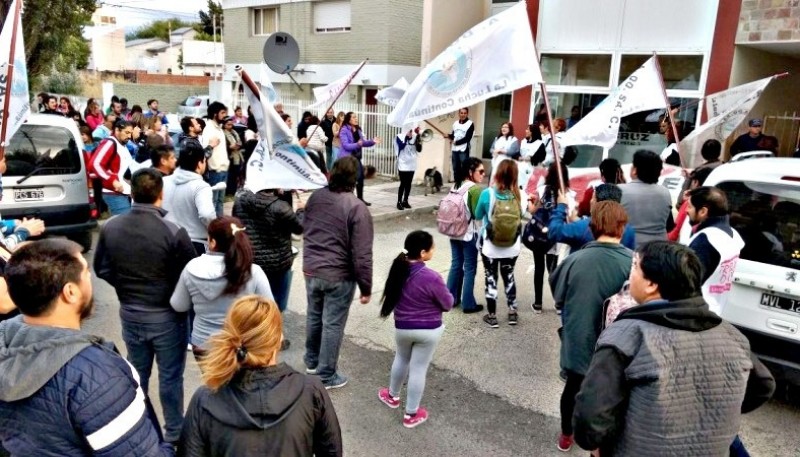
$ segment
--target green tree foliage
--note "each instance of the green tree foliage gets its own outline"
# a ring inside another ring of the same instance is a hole
[[[217,40],[221,39],[220,38],[223,26],[223,10],[221,4],[213,0],[208,0],[207,4],[208,12],[203,11],[199,11],[200,23],[195,28],[199,35],[204,35],[201,37],[205,40],[210,41],[213,37],[215,30],[214,25],[214,16],[216,16],[216,30]],[[201,38],[195,37],[196,40]]]
[[[89,46],[82,38],[81,27],[89,22],[96,7],[96,0],[68,0],[63,1],[41,0],[25,0],[22,23],[30,88],[39,87],[43,75],[48,74],[57,66],[66,66],[70,68],[85,68],[88,63]],[[7,19],[12,0],[1,0],[0,7],[3,20]]]
[[[170,32],[183,27],[193,27],[194,24],[174,18],[170,19],[158,20],[140,28],[126,36],[126,40],[142,39],[149,38],[158,38],[169,43],[169,36]]]

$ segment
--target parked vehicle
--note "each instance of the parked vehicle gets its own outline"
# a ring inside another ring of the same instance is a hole
[[[35,217],[44,220],[46,227],[46,235],[62,235],[82,245],[87,252],[91,247],[92,231],[97,225],[98,212],[95,204],[93,190],[88,178],[81,137],[75,123],[71,119],[45,114],[31,114],[29,118],[12,137],[5,152],[7,171],[2,177],[3,186],[0,213],[4,219],[18,219]]]
[[[205,117],[207,114],[207,110],[209,103],[209,95],[194,95],[187,97],[187,99],[180,103],[177,109],[177,114],[179,119],[185,116],[200,117]]]
[[[714,170],[704,184],[722,189],[727,195],[731,211],[731,224],[740,234],[746,243],[733,274],[733,284],[727,305],[723,308],[722,317],[736,326],[748,337],[753,352],[768,365],[776,377],[796,386],[800,386],[800,160],[791,158],[763,158],[722,165]]]

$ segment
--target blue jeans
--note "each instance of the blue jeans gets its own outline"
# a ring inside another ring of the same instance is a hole
[[[143,391],[147,394],[154,356],[158,365],[159,379],[159,395],[165,422],[165,441],[175,442],[179,439],[183,424],[184,402],[183,375],[186,361],[187,321],[182,316],[178,321],[153,324],[147,324],[122,321],[122,336],[128,352],[127,358],[137,371]]]
[[[469,151],[468,149],[464,151],[451,151],[451,163],[454,180],[456,183],[460,182],[463,178],[462,174],[463,164],[468,160],[469,156]]]
[[[474,239],[469,241],[457,240],[450,239],[451,253],[451,263],[447,281],[447,287],[453,297],[456,304],[460,304],[463,311],[473,310],[476,306],[476,301],[474,295],[474,286],[477,267],[478,251]]]
[[[293,277],[293,273],[291,269],[279,272],[267,272],[266,274],[274,299],[282,313],[287,309],[289,294],[291,286],[291,282]]]
[[[223,216],[223,208],[225,193],[225,189],[221,190],[216,190],[212,192],[212,196],[217,217]],[[208,182],[211,187],[221,182],[227,183],[227,177],[228,173],[226,172],[213,171],[209,170],[208,175]]]
[[[324,383],[336,375],[339,353],[343,339],[350,306],[355,294],[356,283],[352,281],[333,282],[311,276],[306,276],[306,288],[308,303],[307,313],[306,346],[305,363],[308,368],[316,369],[319,377]]]
[[[125,214],[129,212],[131,208],[130,198],[128,196],[120,194],[116,194],[104,193],[103,199],[107,206],[111,215],[113,216],[118,215]]]

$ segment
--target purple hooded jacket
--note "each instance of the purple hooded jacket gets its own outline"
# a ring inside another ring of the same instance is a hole
[[[424,262],[412,262],[409,277],[406,281],[400,298],[394,309],[395,328],[408,330],[419,329],[436,329],[442,325],[442,313],[450,311],[453,306],[454,300],[439,273],[425,266]]]
[[[341,144],[341,150],[337,159],[351,154],[353,156],[360,161],[362,157],[362,149],[365,147],[371,147],[375,145],[375,141],[364,138],[363,129],[361,132],[362,145],[360,147],[354,139],[353,131],[351,126],[343,126],[339,132],[339,136]]]

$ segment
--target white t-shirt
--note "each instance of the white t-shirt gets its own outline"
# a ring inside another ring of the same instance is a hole
[[[520,144],[520,156],[523,158],[529,158],[533,156],[537,152],[539,148],[544,143],[540,140],[536,140],[530,143],[526,140],[523,140]]]
[[[418,153],[415,145],[416,139],[416,135],[412,134],[412,137],[407,142],[405,132],[397,135],[395,143],[395,151],[397,155],[397,166],[399,171],[407,172],[416,171],[417,165],[417,157]],[[402,149],[399,149],[398,140],[403,143]]]
[[[510,159],[506,154],[515,143],[516,143],[517,139],[513,136],[505,137],[502,136],[495,139],[492,145],[492,152],[493,157],[491,166],[493,171],[496,170],[500,163],[504,160]],[[499,150],[507,151],[503,154],[495,155],[495,151]]]

